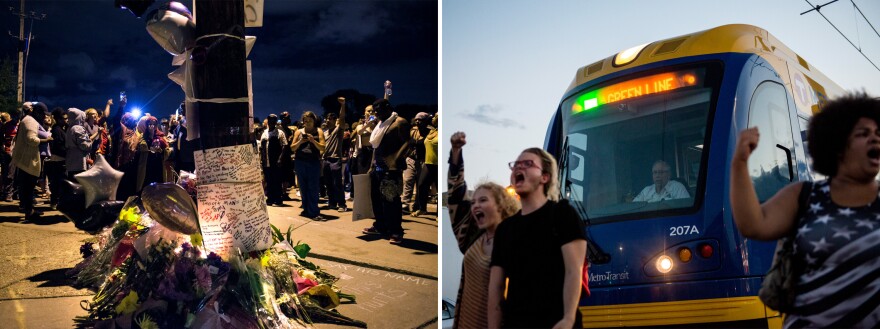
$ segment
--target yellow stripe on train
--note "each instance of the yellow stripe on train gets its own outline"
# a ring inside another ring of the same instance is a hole
[[[713,323],[763,319],[767,320],[768,328],[782,328],[782,317],[779,313],[766,307],[757,297],[744,297],[709,299],[682,301],[600,306],[591,306],[579,307],[583,317],[583,328],[605,328],[697,324],[704,323],[709,326]]]

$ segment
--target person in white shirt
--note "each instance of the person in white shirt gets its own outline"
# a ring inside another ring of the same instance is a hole
[[[674,199],[689,198],[690,196],[685,186],[679,182],[670,180],[671,172],[671,168],[664,160],[657,160],[652,167],[653,184],[646,187],[633,199],[633,202],[655,202]]]
[[[267,118],[267,125],[261,136],[259,146],[266,185],[267,205],[272,205],[283,206],[283,190],[280,167],[282,162],[283,149],[287,146],[287,140],[283,130],[277,129],[278,117],[274,114],[270,114]]]

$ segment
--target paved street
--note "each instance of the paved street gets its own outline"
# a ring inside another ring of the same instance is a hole
[[[269,207],[270,221],[284,232],[288,226],[293,226],[292,240],[308,243],[312,247],[311,260],[339,278],[338,286],[345,292],[356,294],[358,303],[342,305],[337,309],[343,314],[366,322],[370,328],[437,328],[437,285],[438,244],[436,213],[418,218],[404,216],[405,237],[402,245],[396,246],[376,236],[366,236],[361,233],[362,229],[372,224],[372,219],[352,221],[350,212],[340,214],[334,210],[321,210],[330,220],[323,222],[315,222],[299,216],[299,201],[287,201],[283,207]],[[79,247],[90,235],[78,230],[60,214],[41,203],[44,219],[35,223],[23,223],[21,214],[17,212],[17,202],[0,202],[0,277],[0,321],[4,328],[70,328],[73,324],[73,316],[86,314],[80,307],[80,301],[89,299],[92,292],[86,289],[73,289],[64,273],[80,260]],[[335,328],[339,326],[319,324],[317,328]]]

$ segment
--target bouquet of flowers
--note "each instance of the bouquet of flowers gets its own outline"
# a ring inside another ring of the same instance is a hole
[[[83,304],[88,314],[75,319],[78,328],[290,328],[305,327],[317,322],[366,327],[366,323],[343,316],[333,309],[343,302],[355,302],[354,296],[344,294],[334,285],[337,279],[305,259],[311,247],[300,243],[292,245],[290,241],[291,228],[284,237],[273,225],[275,245],[265,251],[245,253],[236,250],[228,259],[204,251],[200,234],[187,235],[175,232],[150,219],[149,213],[135,200],[129,200],[115,224],[81,247],[84,260],[69,272],[76,277],[76,284],[97,289],[95,296]]]

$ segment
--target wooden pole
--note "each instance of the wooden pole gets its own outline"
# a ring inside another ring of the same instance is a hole
[[[248,103],[247,74],[244,36],[244,1],[228,0],[196,0],[197,16],[196,30],[198,38],[193,53],[193,93],[199,113],[198,120],[201,139],[201,148],[206,149],[252,143],[254,139],[250,130],[250,123]],[[244,98],[243,102],[223,102],[227,100]]]
[[[24,49],[27,44],[24,40],[25,12],[25,0],[20,0],[20,11],[19,15],[20,27],[18,42],[18,65],[17,96],[17,100],[18,106],[22,104],[24,100],[23,96],[24,94]]]

